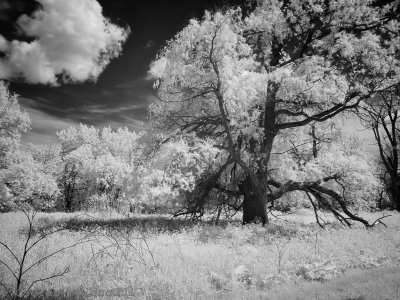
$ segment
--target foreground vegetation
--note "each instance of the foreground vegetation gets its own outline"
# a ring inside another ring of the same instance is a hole
[[[34,235],[38,237],[54,229],[66,229],[52,235],[33,251],[27,258],[27,264],[56,250],[83,241],[83,243],[59,253],[37,265],[25,279],[23,285],[28,285],[35,280],[69,268],[69,273],[49,281],[36,283],[30,294],[45,299],[258,299],[395,299],[400,297],[400,214],[390,212],[391,216],[385,218],[386,228],[381,224],[367,230],[361,226],[349,229],[335,221],[328,214],[325,219],[332,220],[324,231],[316,225],[311,211],[303,210],[294,215],[281,216],[264,228],[254,225],[242,226],[239,221],[222,222],[218,226],[205,222],[194,223],[180,219],[170,220],[167,216],[137,215],[126,216],[114,214],[61,213],[39,214],[34,225]],[[8,245],[17,255],[21,254],[27,231],[25,216],[21,213],[0,214],[0,240]],[[10,289],[14,283],[12,276],[5,266],[0,266],[0,281]],[[0,256],[11,266],[12,258],[3,247]],[[383,215],[379,213],[364,213],[363,217],[371,221]]]

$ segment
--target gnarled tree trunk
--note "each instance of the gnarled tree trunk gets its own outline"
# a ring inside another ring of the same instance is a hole
[[[242,209],[243,211],[243,219],[242,223],[245,224],[260,222],[264,225],[268,222],[267,213],[266,215],[265,205],[262,193],[260,191],[260,187],[255,187],[250,177],[248,175],[245,180],[240,184],[238,186],[240,190],[244,197]]]

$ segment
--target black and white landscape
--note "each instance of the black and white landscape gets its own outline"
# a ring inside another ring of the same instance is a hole
[[[400,183],[398,146],[400,135],[400,1],[296,0],[137,1],[121,0],[0,0],[0,299],[400,299]]]

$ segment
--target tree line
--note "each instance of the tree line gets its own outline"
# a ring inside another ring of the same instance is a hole
[[[149,109],[151,121],[146,131],[136,133],[124,128],[116,130],[105,128],[101,130],[86,125],[57,132],[61,148],[32,146],[23,151],[17,145],[21,134],[29,128],[29,117],[19,109],[16,96],[9,93],[5,84],[1,84],[2,114],[10,114],[1,125],[1,177],[11,196],[7,198],[70,211],[97,205],[117,208],[119,204],[132,207],[145,206],[155,211],[161,209],[197,218],[212,212],[218,219],[222,213],[232,214],[239,210],[243,211],[243,223],[268,222],[268,211],[273,208],[307,205],[314,210],[317,222],[322,222],[319,216],[321,209],[329,210],[342,222],[350,226],[353,221],[371,225],[356,214],[355,210],[389,206],[400,211],[400,182],[398,178],[398,123],[400,48],[399,1],[388,1],[383,4],[373,1],[290,1],[265,0],[251,1],[247,11],[233,6],[214,12],[206,12],[202,20],[193,20],[162,48],[150,67],[157,98]],[[349,136],[344,127],[344,118],[350,114],[374,133],[378,156],[365,149],[362,142]]]

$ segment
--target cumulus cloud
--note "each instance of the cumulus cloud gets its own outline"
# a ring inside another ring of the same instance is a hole
[[[0,51],[2,52],[6,52],[8,50],[8,46],[9,44],[7,40],[1,35],[0,36]]]
[[[112,59],[120,55],[122,51],[122,45],[126,40],[129,34],[129,28],[122,28],[110,22],[102,13],[102,8],[96,0],[37,0],[42,4],[42,9],[35,11],[31,16],[23,15],[18,19],[17,24],[23,34],[34,39],[30,42],[16,40],[8,41],[0,34],[0,50],[6,55],[0,59],[0,78],[4,79],[23,78],[25,82],[56,85],[63,82],[80,82],[88,80],[96,80],[100,74]]]

